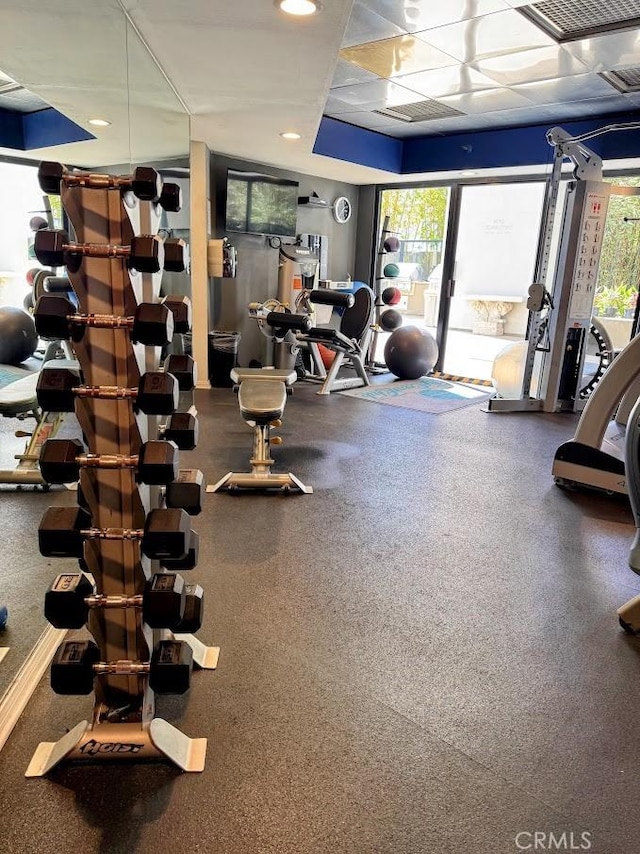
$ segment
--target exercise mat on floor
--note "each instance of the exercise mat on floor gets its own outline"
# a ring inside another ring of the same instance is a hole
[[[440,414],[483,401],[493,394],[493,390],[482,390],[458,383],[454,383],[429,377],[423,377],[416,380],[397,380],[339,392],[340,394],[378,403],[435,414]]]

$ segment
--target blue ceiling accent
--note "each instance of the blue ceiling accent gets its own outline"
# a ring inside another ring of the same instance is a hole
[[[611,114],[583,121],[558,122],[517,128],[510,128],[424,137],[399,139],[347,124],[328,117],[323,117],[314,149],[315,153],[403,175],[414,173],[537,165],[543,165],[552,161],[552,150],[546,139],[546,132],[553,126],[560,126],[572,135],[578,135],[610,124],[640,121],[640,111]],[[585,144],[605,159],[640,158],[640,131],[611,132],[589,141]]]
[[[32,113],[17,113],[0,109],[0,147],[24,151],[69,143],[94,139],[94,136],[73,122],[52,107]]]
[[[354,126],[329,117],[323,116],[313,150],[314,153],[362,165],[398,173],[402,171],[403,149],[403,141],[366,129]]]

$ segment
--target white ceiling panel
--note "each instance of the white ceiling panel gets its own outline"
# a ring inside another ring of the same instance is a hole
[[[377,75],[370,71],[361,67],[354,63],[338,58],[331,84],[332,88],[337,87],[352,85],[365,82],[369,82],[377,79]]]
[[[498,88],[500,89],[485,90],[469,94],[464,94],[438,99],[441,103],[446,104],[464,113],[474,115],[494,111],[531,107],[532,101],[508,88]]]
[[[630,109],[632,105],[629,96],[618,94],[604,98],[597,98],[587,99],[571,103],[564,103],[562,106],[563,113],[567,119],[591,118],[593,116],[605,115],[612,112],[623,112]]]
[[[451,56],[426,43],[412,34],[405,35],[346,48],[341,51],[341,57],[375,73],[380,77],[391,78],[395,76],[455,65],[457,61]]]
[[[461,62],[468,62],[542,46],[549,46],[555,44],[551,38],[515,10],[511,9],[464,22],[417,33],[417,37],[421,38],[429,44],[454,57]]]
[[[324,110],[324,114],[330,116],[338,116],[342,114],[354,112],[354,104],[341,100],[330,93],[327,99]],[[369,115],[367,111],[362,111],[364,115]]]
[[[414,91],[436,99],[441,97],[472,92],[484,89],[496,88],[496,83],[470,66],[462,64],[444,68],[396,77],[396,82]]]
[[[370,4],[357,0],[354,4],[345,34],[341,45],[345,47],[390,38],[402,34],[407,31],[390,20],[377,14]]]
[[[503,11],[509,8],[507,0],[437,0],[406,2],[406,0],[368,0],[367,4],[371,10],[397,25],[406,32],[429,29],[467,20],[498,11]]]
[[[508,86],[586,73],[588,69],[584,64],[563,47],[556,45],[506,54],[476,61],[470,64],[489,78],[502,85]]]
[[[398,84],[389,80],[380,79],[373,82],[360,84],[350,87],[343,87],[332,90],[332,94],[340,100],[349,104],[370,110],[403,104],[415,103],[423,99],[422,95]]]
[[[488,130],[491,124],[486,115],[474,115],[470,116],[451,117],[444,119],[436,119],[429,121],[412,124],[406,126],[403,136],[410,137],[415,137],[453,134],[478,130]]]
[[[542,105],[554,103],[579,101],[591,98],[613,96],[617,94],[616,90],[602,78],[595,74],[584,74],[564,78],[560,78],[521,85],[512,87],[512,91],[519,93],[534,103]]]
[[[591,70],[596,71],[610,70],[638,64],[640,57],[640,31],[631,31],[599,36],[566,43],[565,47],[571,54],[577,58]]]

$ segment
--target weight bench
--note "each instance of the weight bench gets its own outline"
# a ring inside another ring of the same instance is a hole
[[[15,469],[0,470],[0,483],[41,486],[47,491],[49,486],[42,477],[39,466],[40,449],[45,440],[55,436],[63,420],[62,413],[43,412],[38,405],[36,390],[39,372],[34,372],[0,389],[0,416],[22,420],[33,417],[37,423],[32,433],[17,431],[15,436],[29,438],[24,453],[14,456],[19,461]],[[80,368],[75,359],[53,359],[45,362],[40,370],[47,370],[51,368],[66,368],[76,371]]]
[[[322,387],[316,394],[326,395],[333,391],[369,385],[369,380],[364,363],[373,331],[373,319],[375,307],[375,298],[372,290],[363,284],[354,293],[337,291],[326,288],[316,289],[309,292],[308,299],[309,303],[334,306],[334,310],[342,308],[343,312],[338,326],[319,326],[297,336],[298,345],[309,350],[313,363],[313,371],[305,373],[305,379],[322,382]],[[334,353],[334,358],[327,372],[318,345],[322,345]],[[338,377],[339,370],[346,365],[353,367],[357,377]]]
[[[237,392],[241,416],[254,430],[253,449],[250,461],[251,471],[242,473],[230,472],[207,491],[214,492],[225,490],[234,491],[241,489],[278,490],[284,493],[295,491],[308,494],[313,492],[312,487],[307,486],[291,473],[274,473],[270,470],[274,462],[270,455],[270,444],[282,444],[279,437],[270,438],[270,429],[280,425],[287,398],[297,377],[295,370],[280,370],[268,368],[235,368],[230,372]]]

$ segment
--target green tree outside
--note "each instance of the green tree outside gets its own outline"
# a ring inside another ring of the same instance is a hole
[[[640,196],[620,196],[612,195],[610,199],[601,254],[596,294],[594,302],[594,314],[601,316],[618,317],[633,316],[640,282]],[[640,187],[640,177],[633,176],[609,179],[609,183],[621,186]],[[636,222],[624,222],[625,217],[639,220]]]
[[[411,254],[411,260],[421,265],[425,279],[436,264],[441,261],[441,254],[445,233],[446,216],[449,192],[448,188],[426,188],[392,189],[384,190],[381,197],[381,215],[383,221],[385,216],[389,216],[389,229],[397,234],[400,241],[424,241],[428,246],[420,252]]]

